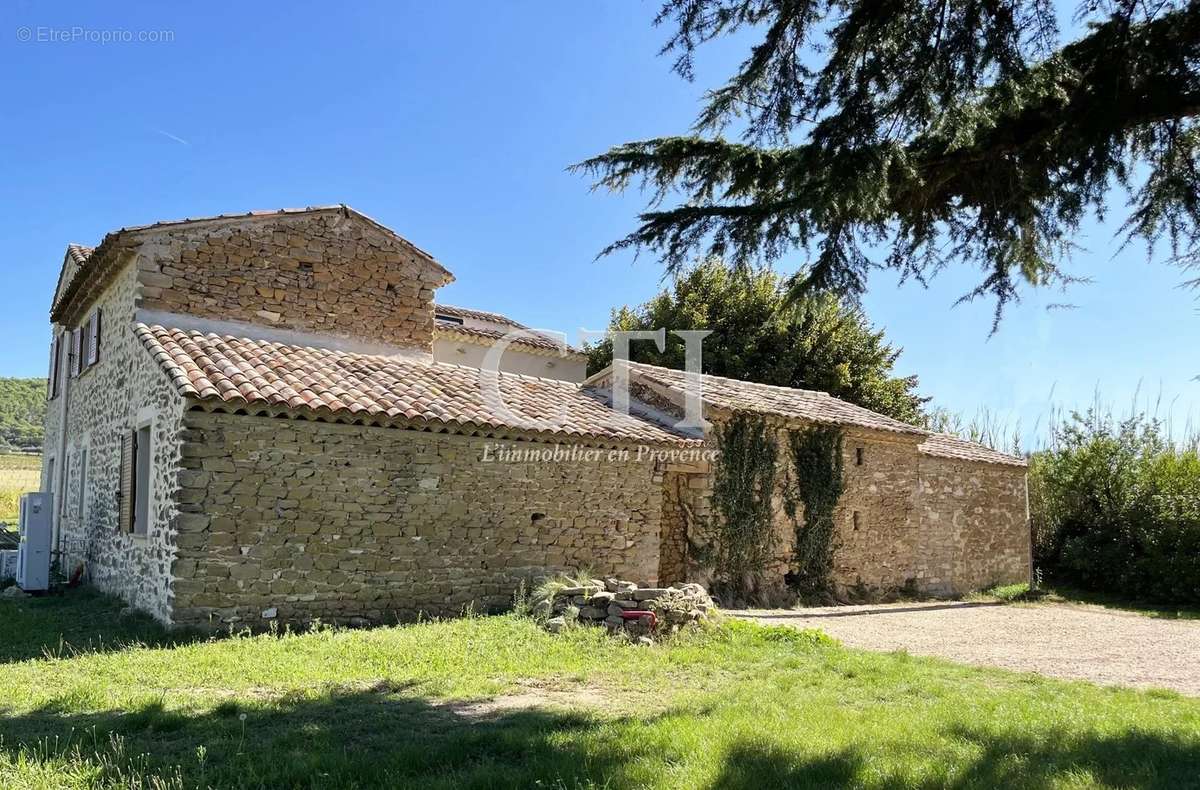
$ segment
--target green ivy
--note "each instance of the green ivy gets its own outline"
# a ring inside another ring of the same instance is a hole
[[[789,443],[796,480],[794,486],[789,486],[784,501],[786,512],[796,525],[796,534],[794,558],[796,569],[789,579],[791,585],[800,595],[813,596],[830,592],[833,563],[835,525],[834,514],[843,489],[842,434],[837,427],[812,427],[789,433]],[[802,519],[798,504],[803,506]]]
[[[778,446],[772,430],[761,416],[739,413],[717,430],[719,457],[714,470],[712,495],[716,543],[712,556],[714,575],[720,585],[727,585],[735,596],[752,596],[760,585],[763,569],[769,560],[773,546],[773,511],[772,502],[778,453]]]

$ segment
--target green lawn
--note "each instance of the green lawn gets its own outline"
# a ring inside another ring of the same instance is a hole
[[[552,637],[527,620],[507,615],[378,629],[201,640],[165,636],[144,619],[119,617],[120,603],[78,590],[62,598],[0,601],[0,787],[564,787],[761,788],[777,786],[946,787],[1200,787],[1200,702],[1167,692],[1142,693],[963,667],[944,662],[844,649],[817,635],[735,622],[649,649],[619,643],[589,629]],[[147,640],[149,646],[122,646],[127,639]]]

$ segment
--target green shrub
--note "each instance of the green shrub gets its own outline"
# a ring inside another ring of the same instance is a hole
[[[1035,564],[1048,570],[1055,579],[1089,590],[1108,592],[1142,600],[1178,603],[1200,603],[1200,460],[1195,447],[1183,448],[1171,442],[1158,421],[1137,416],[1118,422],[1093,410],[1084,415],[1074,414],[1071,420],[1056,430],[1052,447],[1033,456],[1029,472],[1031,514],[1033,521]]]

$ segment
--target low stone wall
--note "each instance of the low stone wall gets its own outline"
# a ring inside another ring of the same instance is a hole
[[[519,581],[587,565],[605,574],[656,581],[663,478],[652,461],[519,463],[483,460],[486,439],[400,430],[191,411],[185,415],[183,493],[173,585],[173,622],[200,626],[306,620],[388,622],[424,614],[457,615],[468,605],[482,611],[507,606]]]
[[[545,603],[549,617],[545,623],[548,630],[558,632],[570,622],[582,625],[605,626],[610,633],[647,639],[651,636],[673,633],[682,627],[699,622],[715,611],[715,606],[703,587],[698,584],[685,584],[678,587],[640,587],[634,582],[610,578],[604,581],[593,580],[588,584],[558,589]]]

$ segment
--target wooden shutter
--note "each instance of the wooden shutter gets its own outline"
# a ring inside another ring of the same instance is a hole
[[[130,533],[133,529],[133,520],[135,491],[136,445],[136,431],[126,431],[122,437],[121,446],[121,461],[119,499],[119,520],[118,529],[123,532]]]
[[[98,307],[89,320],[89,339],[87,359],[87,364],[92,365],[99,361],[100,351],[101,325],[101,311]]]
[[[60,378],[62,335],[57,335],[54,340],[52,348],[51,359],[50,390],[50,396],[52,399],[58,396],[59,392]]]
[[[49,349],[49,364],[47,382],[47,399],[53,399],[54,395],[54,369],[56,345],[56,341],[52,339]]]
[[[68,368],[70,377],[76,377],[83,370],[82,357],[81,359],[82,349],[81,343],[82,337],[82,328],[77,328],[70,333],[70,344]]]

